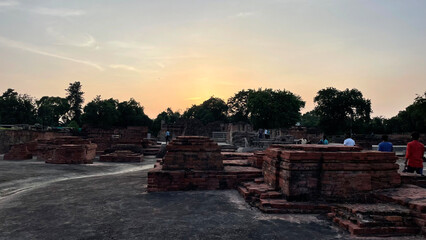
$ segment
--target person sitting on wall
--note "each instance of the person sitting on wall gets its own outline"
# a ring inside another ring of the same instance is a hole
[[[383,135],[382,137],[382,141],[378,146],[378,151],[387,152],[393,152],[393,147],[392,142],[391,144],[388,140],[388,136],[387,135]]]
[[[355,146],[355,141],[351,138],[350,134],[346,134],[346,136],[343,144],[345,145],[343,146]]]
[[[329,142],[328,141],[325,135],[324,134],[322,141],[323,139],[323,144],[326,145],[328,145]]]
[[[412,136],[412,141],[407,144],[406,154],[405,159],[406,157],[406,168],[402,171],[411,173],[415,172],[423,176],[423,163],[424,149],[424,145],[418,141],[419,137],[419,133],[418,132],[414,132],[411,136]]]

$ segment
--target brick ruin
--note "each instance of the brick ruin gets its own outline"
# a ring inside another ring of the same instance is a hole
[[[148,129],[146,126],[130,126],[126,128],[103,129],[99,128],[85,128],[84,131],[90,140],[98,145],[97,154],[100,155],[100,161],[117,162],[138,162],[142,161],[144,155],[156,155],[160,148],[154,141],[147,139]]]
[[[22,144],[17,144],[13,145],[9,152],[7,152],[4,156],[4,160],[19,160],[32,159],[33,155],[28,149],[27,144],[20,143]]]
[[[97,145],[93,143],[89,140],[77,137],[71,136],[65,136],[47,140],[37,140],[37,159],[43,160],[47,163],[64,164],[91,164],[96,155],[96,151]]]
[[[363,151],[358,147],[349,147],[338,145],[271,145],[267,150],[250,153],[219,153],[218,147],[206,137],[179,137],[167,147],[168,153],[148,174],[148,192],[186,190],[210,190],[236,188],[250,204],[267,213],[324,213],[335,223],[356,236],[396,236],[401,235],[426,234],[426,189],[421,187],[424,181],[399,174],[396,154],[373,151]],[[416,183],[420,186],[408,185],[401,185],[402,181],[406,183]]]
[[[389,153],[373,151],[363,151],[358,147],[317,145],[273,145],[265,151],[263,166],[263,174],[265,183],[274,188],[283,192],[287,199],[304,200],[308,200],[315,199],[319,197],[331,201],[364,199],[370,191],[378,189],[397,187],[401,184],[400,176],[397,172],[399,166],[396,162],[397,158],[394,153]]]
[[[204,190],[231,189],[237,187],[238,184],[245,181],[249,181],[261,176],[261,170],[247,166],[224,166],[219,146],[209,138],[197,136],[180,136],[173,140],[167,147],[167,152],[164,158],[154,166],[156,167],[148,172],[148,192],[168,191],[191,190]]]

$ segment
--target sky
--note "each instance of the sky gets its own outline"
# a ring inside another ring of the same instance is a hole
[[[319,90],[329,87],[334,87],[340,90],[356,88],[372,103],[373,116],[392,117],[412,103],[417,94],[422,95],[426,90],[426,1],[420,0],[311,0],[258,0],[234,1],[230,0],[200,1],[176,0],[172,1],[112,0],[0,0],[0,93],[12,87],[19,93],[38,98],[45,96],[65,96],[65,90],[71,82],[79,81],[82,85],[86,104],[100,94],[103,99],[113,98],[123,102],[133,98],[143,105],[146,113],[152,118],[169,107],[182,112],[193,104],[199,104],[212,96],[226,100],[242,89],[272,88],[291,91],[307,103],[302,113],[314,109],[313,99]]]

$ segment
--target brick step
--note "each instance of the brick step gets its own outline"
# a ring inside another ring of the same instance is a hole
[[[262,211],[268,213],[325,213],[330,211],[331,209],[330,205],[321,203],[309,202],[290,202],[284,199],[260,199],[259,208]]]
[[[264,178],[262,177],[260,178],[258,178],[254,179],[254,182],[257,183],[263,183],[264,182]]]
[[[267,191],[269,192],[261,193],[260,195],[260,199],[279,199],[283,198],[283,194],[281,192],[275,191]]]
[[[257,183],[251,182],[249,183],[244,185],[250,193],[255,195],[258,196],[259,196],[263,193],[269,192],[270,191],[274,191],[274,188],[273,188],[268,185],[264,183]]]
[[[249,162],[247,161],[249,160],[240,159],[238,160],[223,160],[223,165],[228,166],[251,166]]]
[[[246,187],[242,186],[238,186],[237,188],[238,192],[242,195],[245,200],[250,200],[250,194]]]
[[[354,223],[349,220],[343,219],[330,214],[327,216],[332,217],[332,221],[348,231],[354,236],[364,236],[387,237],[399,236],[410,235],[415,235],[420,233],[421,229],[416,226],[404,226],[390,227],[386,226],[374,227],[361,227]]]

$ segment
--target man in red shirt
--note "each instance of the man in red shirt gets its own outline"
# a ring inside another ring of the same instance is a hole
[[[405,159],[406,157],[407,168],[402,172],[408,172],[412,173],[415,171],[419,174],[423,176],[423,161],[424,149],[424,145],[418,141],[419,137],[419,133],[415,132],[411,135],[413,140],[407,144],[406,154]]]

